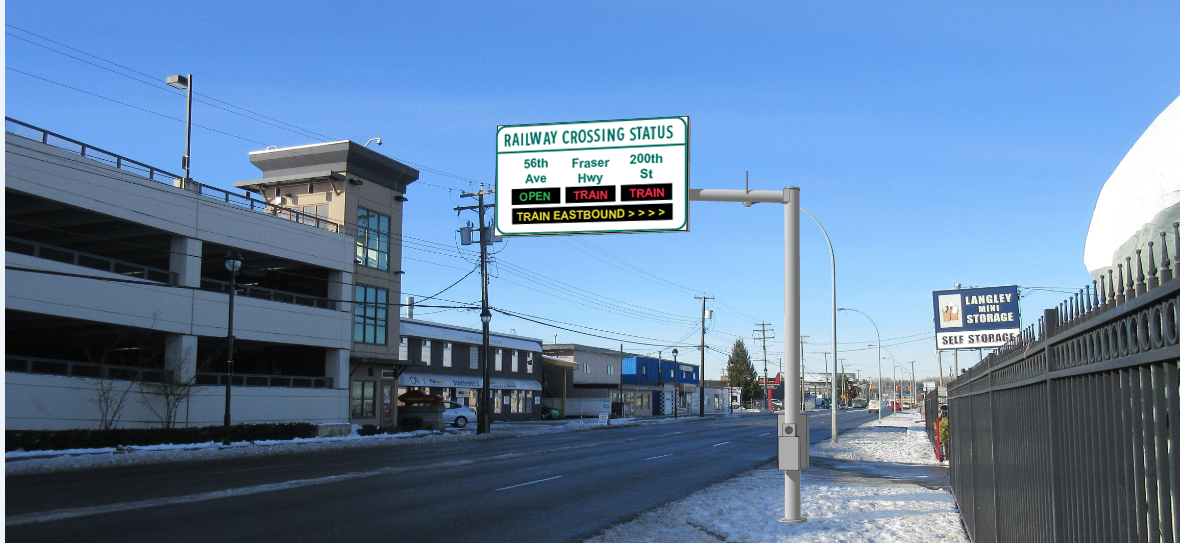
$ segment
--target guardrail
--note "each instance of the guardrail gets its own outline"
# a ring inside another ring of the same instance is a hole
[[[333,388],[333,379],[328,377],[286,376],[274,375],[233,374],[233,386],[312,388],[324,388],[329,389]],[[203,372],[196,374],[195,381],[197,385],[224,386],[229,376],[223,373],[215,373]]]
[[[1080,292],[1059,307],[1046,310],[1038,325],[1025,329],[1016,342],[987,357],[949,384],[951,484],[972,542],[1180,541],[1180,294],[1180,280],[1175,279],[1166,251],[1157,270],[1153,253],[1148,255],[1147,276],[1140,261],[1137,274],[1111,281]]]
[[[87,253],[62,248],[7,236],[5,251],[88,268],[166,284],[176,284],[176,273],[169,271]]]
[[[96,160],[147,178],[191,191],[203,196],[212,198],[279,218],[293,221],[338,233],[346,233],[342,224],[292,209],[281,207],[262,200],[255,200],[250,192],[239,194],[200,183],[166,171],[14,119],[5,116],[5,132],[46,144]]]
[[[237,283],[235,285],[237,294],[246,297],[319,308],[334,309],[335,303],[326,298],[299,294]],[[228,293],[230,289],[230,282],[201,278],[201,289],[204,290]]]
[[[67,361],[30,357],[6,356],[6,372],[13,372],[103,379],[156,383],[172,382],[172,372],[168,370],[92,363]]]

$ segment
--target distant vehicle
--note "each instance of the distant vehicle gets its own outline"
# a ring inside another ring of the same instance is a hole
[[[772,400],[770,403],[772,411],[773,410],[782,410],[783,408],[783,404],[781,400]]]
[[[446,424],[452,424],[456,427],[461,428],[465,427],[469,421],[476,420],[476,410],[452,401],[443,401],[444,411],[442,415],[443,422]]]
[[[902,403],[903,408],[907,409],[911,409],[914,407],[913,406],[912,402],[907,400]]]
[[[880,400],[869,400],[867,404],[868,411],[871,413],[880,411]]]
[[[852,400],[851,401],[851,408],[864,408],[868,405],[868,401],[862,398],[857,398]]]
[[[888,407],[891,410],[900,410],[900,404],[901,403],[896,400],[889,400]]]

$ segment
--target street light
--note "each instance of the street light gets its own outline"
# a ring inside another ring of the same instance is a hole
[[[878,358],[879,380],[879,384],[883,384],[883,373],[881,367],[881,350],[879,329],[877,327],[873,319],[863,312],[862,311],[850,308],[837,308],[837,311],[853,311],[861,314],[870,320],[874,327],[878,338],[877,347],[878,345]],[[878,410],[879,420],[883,419],[882,412],[880,406],[880,402],[882,398],[880,385],[878,388],[878,394],[879,408]]]
[[[231,250],[225,256],[225,265],[230,274],[230,281],[227,330],[227,374],[225,396],[224,431],[223,446],[231,446],[231,394],[234,369],[233,355],[234,351],[233,319],[234,313],[234,303],[236,291],[236,274],[241,267],[243,258],[237,250]]]
[[[482,324],[482,353],[483,385],[481,392],[480,412],[478,414],[477,434],[482,434],[490,432],[491,399],[490,378],[490,343],[489,324],[492,317],[484,296],[484,305],[480,317]]]
[[[192,100],[192,74],[186,76],[178,75],[170,76],[166,78],[166,84],[177,89],[187,90],[186,127],[186,132],[185,153],[182,159],[182,166],[185,171],[184,188],[187,188],[187,183],[191,180],[190,171],[190,162],[191,124]]]
[[[676,393],[674,396],[674,418],[678,418],[678,406],[680,399],[680,386],[678,380],[674,378],[673,382]],[[678,359],[677,361],[678,349],[673,348],[672,353],[674,360],[673,377],[675,377],[675,373],[678,368]]]
[[[832,302],[831,322],[832,328],[832,352],[834,361],[832,374],[831,391],[832,401],[830,406],[831,428],[831,442],[838,443],[837,406],[837,386],[838,374],[835,362],[838,358],[837,343],[837,319],[836,276],[836,267],[833,247],[826,230],[813,215],[801,208],[799,209],[813,220],[821,230],[828,244],[831,262]]]

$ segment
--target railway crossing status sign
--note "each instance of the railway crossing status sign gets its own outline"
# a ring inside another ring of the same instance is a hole
[[[990,348],[999,347],[1017,339],[1020,333],[1020,319],[1018,286],[1005,286],[937,291],[933,292],[936,349],[943,350]]]
[[[665,117],[659,118],[503,126],[497,129],[497,143],[495,230],[498,236],[522,236],[688,231],[689,145],[689,117]]]

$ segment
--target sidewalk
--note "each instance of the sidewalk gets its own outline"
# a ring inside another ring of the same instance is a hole
[[[878,542],[921,543],[933,541],[968,542],[953,496],[946,491],[946,468],[935,460],[922,423],[915,413],[900,413],[880,421],[874,421],[839,436],[840,442],[834,446],[829,442],[812,445],[812,467],[802,471],[802,513],[809,521],[797,525],[777,522],[783,515],[784,474],[771,466],[755,470],[697,492],[684,499],[643,514],[631,522],[614,526],[588,541],[596,543],[662,542],[666,541],[751,543],[772,542]]]
[[[235,442],[227,448],[216,442],[194,444],[45,451],[14,451],[5,453],[5,476],[21,475],[119,466],[253,456],[292,454],[330,450],[398,446],[428,443],[447,443],[493,439],[504,439],[566,432],[600,430],[636,426],[682,423],[739,415],[707,415],[703,418],[698,416],[674,418],[636,418],[612,419],[609,425],[600,425],[598,419],[572,419],[520,422],[493,422],[491,434],[477,435],[473,424],[461,429],[450,427],[440,432],[423,431],[367,436],[358,436],[356,430],[360,427],[354,424],[353,435],[341,437],[307,438],[277,441]]]

